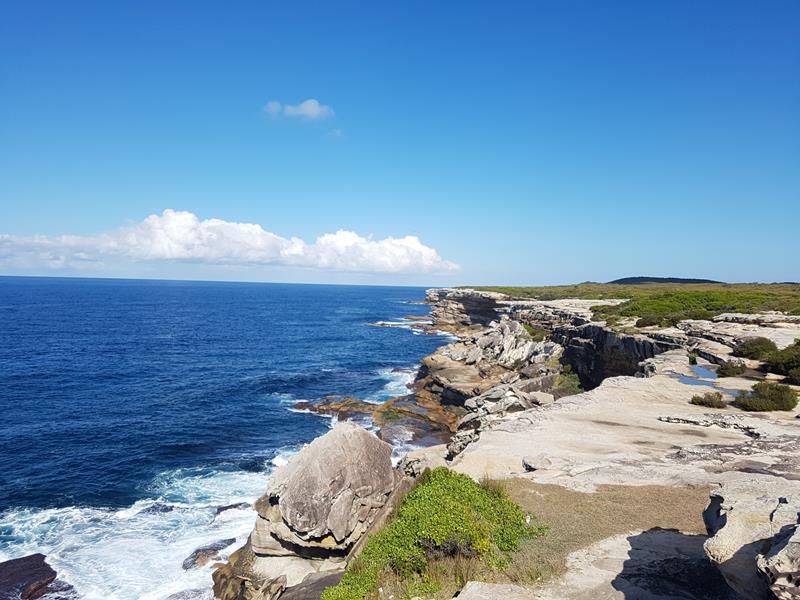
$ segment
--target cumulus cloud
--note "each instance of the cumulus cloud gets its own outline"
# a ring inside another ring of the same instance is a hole
[[[320,103],[318,100],[312,98],[295,105],[287,104],[282,104],[278,101],[274,100],[269,101],[264,107],[265,112],[274,116],[282,115],[288,117],[293,117],[302,118],[308,120],[321,120],[333,116],[335,113],[331,107]]]
[[[442,258],[435,249],[425,245],[416,236],[394,237],[376,240],[345,230],[324,234],[310,244],[297,237],[283,237],[268,231],[258,224],[231,222],[219,219],[200,220],[194,213],[168,209],[159,215],[151,215],[139,223],[95,236],[28,236],[0,235],[0,264],[77,268],[110,259],[156,262],[183,262],[241,265],[275,265],[370,273],[447,273],[458,269],[457,265]]]

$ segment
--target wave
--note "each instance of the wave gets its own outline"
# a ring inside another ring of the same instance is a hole
[[[417,368],[385,368],[378,371],[378,377],[386,382],[384,386],[380,389],[364,398],[365,402],[380,404],[396,397],[406,395],[410,393],[410,385],[414,382],[417,372]]]
[[[261,472],[235,471],[214,471],[207,469],[181,469],[161,474],[151,484],[148,497],[122,509],[87,507],[71,507],[47,509],[9,509],[0,516],[0,561],[38,552],[44,553],[61,579],[74,586],[83,600],[161,600],[175,593],[188,590],[211,590],[211,564],[185,571],[181,563],[198,547],[224,539],[235,538],[236,542],[220,552],[222,560],[245,542],[253,526],[254,516],[250,503],[265,491],[267,475],[299,450],[299,445],[279,449]],[[221,512],[218,508],[232,506]]]

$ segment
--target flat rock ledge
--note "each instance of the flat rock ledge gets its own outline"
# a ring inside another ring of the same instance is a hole
[[[322,573],[341,571],[360,546],[359,542],[372,526],[380,523],[392,506],[390,499],[404,478],[392,467],[391,446],[357,425],[347,422],[338,424],[328,433],[313,441],[270,477],[267,492],[254,503],[257,514],[255,526],[245,546],[233,553],[227,563],[213,573],[215,596],[222,600],[271,600],[280,596],[285,589],[307,582]]]

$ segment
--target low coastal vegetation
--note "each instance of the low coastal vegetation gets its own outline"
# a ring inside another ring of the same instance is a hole
[[[692,405],[696,405],[713,408],[724,408],[728,405],[723,399],[723,395],[719,392],[708,392],[708,393],[693,396],[690,401]]]
[[[794,379],[797,379],[800,384],[798,377],[800,368],[800,340],[796,340],[794,344],[783,349],[769,354],[766,358],[767,366],[769,371],[783,375],[787,375]]]
[[[776,344],[770,339],[763,337],[755,337],[743,341],[735,346],[732,352],[734,356],[752,359],[761,359],[778,350]]]
[[[628,317],[638,317],[637,326],[642,327],[654,325],[669,326],[685,319],[709,319],[717,315],[728,312],[750,313],[770,310],[781,311],[796,315],[800,314],[800,284],[679,284],[669,283],[613,284],[584,283],[575,285],[536,287],[482,287],[477,289],[503,293],[519,298],[534,298],[542,300],[550,300],[571,298],[590,299],[628,299],[623,303],[615,306],[603,305],[594,308],[597,319]]]
[[[584,390],[581,384],[578,374],[573,371],[571,365],[563,365],[563,366],[554,386],[550,391],[556,399],[567,396],[575,395],[583,392]]]
[[[549,331],[542,327],[538,327],[528,324],[523,324],[523,326],[530,337],[534,341],[545,341],[549,336]]]
[[[738,397],[736,401],[737,406],[743,410],[760,412],[767,411],[785,411],[792,410],[797,406],[798,400],[797,394],[790,386],[772,382],[759,382],[754,385],[751,391]]]
[[[745,364],[741,361],[727,361],[718,367],[717,374],[720,377],[734,377],[743,374],[746,370]]]
[[[518,549],[522,539],[541,533],[541,529],[528,523],[528,519],[516,503],[510,499],[502,485],[495,482],[477,483],[468,477],[441,467],[423,473],[415,486],[407,495],[393,519],[368,541],[363,551],[351,564],[339,584],[324,591],[321,600],[359,600],[371,597],[379,587],[392,590],[396,597],[408,597],[421,594],[433,594],[443,588],[460,587],[474,568],[499,569],[507,564],[507,554]]]

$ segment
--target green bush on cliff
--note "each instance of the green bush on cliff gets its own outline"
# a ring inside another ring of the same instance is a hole
[[[777,345],[771,340],[764,337],[755,337],[743,341],[734,347],[733,352],[733,356],[755,359],[761,359],[773,352],[777,351]]]
[[[800,368],[800,340],[796,340],[794,344],[782,350],[770,353],[766,359],[768,370],[779,374],[788,375],[790,371]]]
[[[787,383],[796,385],[800,385],[800,368],[795,368],[788,371],[787,377]]]
[[[473,557],[489,565],[499,566],[503,561],[503,553],[518,549],[521,538],[536,533],[537,529],[528,525],[524,514],[502,489],[495,486],[482,486],[466,476],[441,467],[421,474],[417,484],[404,499],[395,518],[377,533],[370,538],[361,554],[351,564],[339,584],[324,591],[320,600],[361,600],[378,588],[384,577],[413,581],[415,593],[433,593],[437,586],[426,573],[430,561],[457,556]]]
[[[564,365],[554,387],[550,391],[556,399],[568,396],[579,394],[584,391],[581,384],[580,379],[577,373],[573,372],[570,365]]]
[[[736,403],[739,408],[746,411],[785,411],[792,410],[796,407],[798,402],[797,393],[787,385],[780,384],[772,382],[761,382],[755,384],[750,392],[737,398]]]

